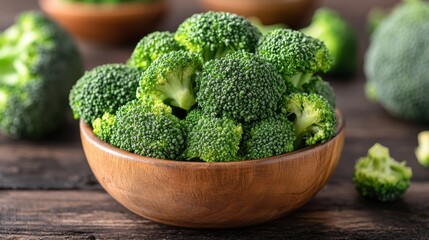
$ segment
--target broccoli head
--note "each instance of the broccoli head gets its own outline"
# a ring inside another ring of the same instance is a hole
[[[205,61],[222,57],[229,53],[240,50],[243,50],[249,52],[254,52],[258,41],[261,34],[258,29],[243,17],[231,13],[221,12],[206,12],[208,13],[195,14],[183,22],[178,28],[175,35],[175,39],[189,51],[199,54]]]
[[[69,99],[70,105],[76,119],[80,118],[85,122],[91,124],[94,120],[103,116],[103,114],[107,112],[113,114],[116,112],[119,107],[132,100],[135,99],[135,95],[139,82],[140,73],[136,68],[123,64],[107,64],[105,65],[99,66],[85,73],[77,82],[70,92]]]
[[[375,31],[372,36],[370,45],[367,51],[365,65],[365,72],[367,79],[366,92],[369,98],[376,101],[390,113],[395,116],[405,119],[429,123],[429,98],[427,94],[427,89],[429,89],[429,54],[427,46],[429,45],[429,2],[421,1],[409,1],[402,4],[383,20]]]
[[[318,143],[322,143],[332,138],[336,132],[336,115],[333,107],[325,98],[320,95],[312,93],[311,94],[303,93],[295,93],[286,97],[285,101],[282,107],[282,112],[289,115],[293,119],[296,135],[295,148],[299,148],[305,146],[309,146]]]
[[[281,73],[284,79],[291,82],[295,87],[299,88],[310,80],[314,73],[319,72],[325,72],[329,70],[332,62],[332,58],[327,48],[322,41],[316,39],[306,35],[298,31],[287,29],[276,29],[261,38],[258,44],[257,53],[261,58],[271,63],[276,67],[277,71]]]
[[[409,187],[412,174],[411,168],[407,167],[405,162],[400,163],[391,158],[389,153],[389,149],[379,144],[376,144],[368,150],[368,155],[359,159],[355,166],[353,181],[358,192],[363,196],[372,199],[384,202],[388,202],[393,201],[400,197],[407,189]]]
[[[418,134],[418,144],[419,144],[415,151],[415,154],[418,161],[421,165],[425,167],[429,167],[429,131],[423,131]]]
[[[61,28],[41,13],[33,12],[26,12],[19,16],[16,23],[0,34],[0,131],[13,137],[32,138],[39,138],[44,137],[56,130],[64,123],[67,107],[67,95],[75,81],[83,74],[83,68],[80,56],[70,36]]]
[[[127,64],[134,66],[143,71],[147,69],[158,57],[164,54],[174,51],[182,50],[182,48],[174,39],[174,34],[167,32],[154,32],[149,34],[143,38],[139,41],[131,55],[130,59],[128,60]]]
[[[261,59],[255,54],[240,51],[228,55],[223,58],[210,61],[204,64],[202,72],[197,79],[198,92],[197,93],[197,100],[204,113],[212,116],[232,118],[237,121],[241,121],[248,122],[255,121],[275,115],[280,106],[283,97],[287,90],[285,82],[272,65]]]
[[[335,107],[335,103],[336,99],[335,93],[329,82],[325,81],[319,76],[314,76],[308,83],[304,83],[302,86],[302,92],[309,93],[314,93],[318,94],[322,96],[334,107]]]
[[[182,152],[185,146],[186,132],[184,126],[178,118],[173,115],[171,107],[164,104],[161,100],[157,99],[150,101],[146,99],[144,100],[135,100],[131,101],[119,108],[115,116],[113,125],[110,131],[110,144],[130,152],[149,157],[165,159],[177,159]]]
[[[116,116],[107,112],[100,118],[98,118],[93,121],[92,124],[93,129],[93,133],[102,140],[106,142],[110,142],[111,134],[111,129],[114,123],[114,117]]]

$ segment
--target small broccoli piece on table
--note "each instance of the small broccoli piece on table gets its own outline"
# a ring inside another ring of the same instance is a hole
[[[110,142],[111,134],[111,129],[114,123],[114,115],[107,112],[100,118],[95,119],[92,123],[93,131],[94,134],[102,140],[106,142]]]
[[[411,168],[407,167],[405,162],[398,162],[391,158],[389,153],[389,149],[379,144],[376,144],[368,150],[368,155],[359,159],[355,166],[353,181],[358,192],[365,197],[383,202],[390,202],[395,200],[401,196],[406,191],[410,184],[410,179],[412,175]]]
[[[119,108],[116,113],[113,125],[111,128],[111,138],[109,143],[124,150],[145,156],[163,159],[177,159],[182,152],[185,146],[186,133],[184,126],[179,119],[172,114],[172,109],[161,101],[157,99],[149,101],[148,98],[144,100],[134,100]]]
[[[263,59],[271,63],[276,67],[277,71],[281,73],[284,79],[291,82],[295,87],[300,88],[305,83],[309,82],[315,72],[325,72],[330,69],[332,62],[332,58],[328,50],[322,41],[316,39],[306,35],[298,31],[287,29],[277,29],[262,37],[259,42],[257,49],[257,54]]]
[[[311,24],[307,27],[301,30],[303,33],[323,41],[326,46],[329,50],[333,59],[332,66],[327,73],[338,75],[346,75],[354,73],[356,71],[358,64],[358,47],[357,36],[354,30],[346,20],[341,17],[338,13],[333,10],[326,8],[319,8],[314,15]]]
[[[282,112],[289,115],[293,119],[296,135],[295,148],[299,148],[305,146],[309,146],[318,143],[322,143],[332,138],[336,132],[336,115],[333,106],[323,97],[317,94],[295,93],[286,97],[285,101],[282,107]]]
[[[86,123],[91,124],[94,120],[103,116],[103,114],[107,112],[113,114],[116,112],[119,107],[132,100],[135,99],[135,93],[139,83],[140,72],[136,68],[128,66],[124,64],[107,64],[95,68],[85,73],[77,82],[70,92],[69,99],[70,107],[72,108],[75,119],[80,118]]]
[[[327,99],[330,104],[334,107],[335,107],[335,103],[336,99],[335,93],[329,82],[323,80],[320,76],[316,76],[311,79],[308,83],[304,83],[302,86],[302,92],[309,93],[315,93],[320,95]]]
[[[174,51],[182,50],[182,48],[174,39],[174,34],[167,32],[154,32],[149,34],[140,40],[132,53],[130,58],[127,63],[128,64],[137,68],[143,71],[147,69],[158,57],[164,54]]]
[[[425,167],[429,167],[429,131],[423,131],[418,134],[418,144],[419,144],[415,151],[415,154],[418,161],[421,165]]]
[[[231,13],[221,12],[206,12],[208,13],[195,14],[183,22],[178,28],[175,34],[175,39],[189,51],[199,54],[205,61],[217,58],[221,58],[227,54],[235,51],[242,50],[249,52],[254,52],[258,41],[261,34],[258,29],[243,17]]]
[[[245,159],[255,159],[279,155],[285,153],[290,152],[294,150],[295,132],[293,124],[288,120],[286,115],[280,114],[254,123],[249,126],[244,128],[243,138],[240,150]]]
[[[240,122],[241,121],[248,122],[255,121],[275,115],[286,92],[286,86],[285,82],[272,65],[261,59],[255,54],[240,51],[227,55],[226,57],[208,62],[203,66],[203,70],[197,79],[197,85],[199,90],[197,94],[197,100],[204,113],[213,116],[230,118]]]
[[[197,55],[183,51],[174,51],[163,55],[156,59],[152,64],[142,75],[140,83],[137,92],[137,98],[149,96],[163,100],[166,104],[188,110],[196,103],[195,94],[195,78],[198,72],[201,68],[201,62]]]
[[[192,111],[190,112],[185,120],[185,124],[188,126],[187,145],[186,149],[183,155],[186,160],[202,160],[208,162],[222,162],[235,161],[239,159],[238,155],[240,142],[242,137],[242,125],[228,118],[216,118],[204,115],[202,112],[197,110],[196,112]]]
[[[75,81],[83,74],[83,68],[81,59],[76,47],[71,38],[64,30],[41,13],[33,12],[27,12],[22,14],[17,18],[16,23],[0,34],[0,132],[18,138],[41,138],[50,134],[59,128],[64,123],[67,109],[67,95]]]

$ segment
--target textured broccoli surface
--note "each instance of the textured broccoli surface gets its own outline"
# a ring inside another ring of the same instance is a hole
[[[371,42],[366,54],[365,71],[367,78],[367,87],[366,91],[370,99],[375,100],[394,116],[410,120],[425,122],[429,122],[429,99],[427,93],[427,89],[429,89],[429,54],[427,46],[429,45],[429,2],[410,1],[401,5],[397,8],[387,17],[382,22],[372,36]]]
[[[44,137],[56,130],[64,123],[67,109],[67,95],[75,81],[83,74],[83,66],[77,49],[69,35],[57,25],[41,13],[33,12],[26,12],[19,16],[16,23],[0,34],[0,131],[7,135],[20,138],[39,138]]]
[[[400,197],[407,189],[409,187],[412,174],[411,168],[407,167],[405,162],[400,163],[391,158],[389,153],[389,149],[379,144],[376,144],[368,150],[368,155],[359,159],[355,166],[353,181],[358,192],[363,196],[372,199],[384,202],[388,202],[393,201]]]
[[[111,136],[110,143],[124,150],[144,156],[165,159],[177,159],[182,152],[185,146],[186,132],[184,126],[178,118],[173,115],[170,107],[166,105],[160,100],[156,99],[151,101],[147,100],[134,100],[119,108],[116,113],[113,125],[111,128]]]
[[[195,14],[183,22],[178,28],[175,35],[175,39],[189,51],[197,53],[206,61],[216,58],[222,57],[229,53],[240,50],[243,50],[249,52],[254,52],[258,41],[261,34],[257,28],[244,18],[231,13],[221,12],[206,12],[208,13]]]
[[[301,88],[302,84],[307,83],[316,72],[327,72],[331,66],[332,58],[329,51],[322,41],[316,39],[306,35],[298,31],[287,29],[276,29],[260,39],[257,49],[257,54],[265,60],[271,63],[276,67],[277,71],[281,73],[284,79],[291,82],[296,88]]]
[[[280,114],[254,123],[249,126],[244,128],[243,138],[240,151],[244,159],[255,159],[279,155],[285,153],[289,152],[294,150],[295,132],[293,124],[288,120],[286,115]]]
[[[226,57],[208,62],[203,66],[203,70],[197,79],[197,85],[199,90],[197,94],[197,100],[204,113],[210,115],[220,117],[227,117],[239,121],[249,122],[255,121],[275,115],[286,92],[286,86],[285,82],[272,65],[264,61],[254,54],[241,51],[226,56]]]
[[[299,148],[305,146],[309,146],[318,143],[322,143],[332,138],[336,132],[336,115],[333,106],[323,97],[317,94],[295,93],[286,97],[286,98],[282,107],[282,112],[289,115],[293,119],[296,135],[295,148]]]
[[[128,64],[136,67],[143,71],[147,69],[158,57],[164,54],[174,51],[178,51],[183,49],[174,39],[174,34],[167,32],[154,32],[149,34],[140,40],[133,51],[130,58],[127,63]]]
[[[418,134],[418,146],[415,151],[415,154],[418,161],[421,165],[425,167],[429,167],[429,131],[423,131]]]
[[[136,68],[128,66],[124,64],[107,64],[95,68],[85,73],[77,82],[70,92],[69,98],[69,102],[74,114],[75,119],[80,118],[86,123],[91,124],[94,120],[103,116],[103,114],[107,112],[113,114],[117,111],[119,107],[132,100],[135,99],[135,94],[139,83],[140,73]]]
[[[302,86],[302,92],[309,93],[314,93],[318,94],[322,96],[335,108],[336,97],[333,89],[329,83],[329,82],[323,80],[320,76],[316,76],[311,79],[308,83],[304,83]]]
[[[102,140],[106,142],[110,142],[111,134],[111,129],[114,123],[114,121],[115,115],[114,115],[107,112],[100,118],[95,119],[92,123],[93,131],[94,134]]]

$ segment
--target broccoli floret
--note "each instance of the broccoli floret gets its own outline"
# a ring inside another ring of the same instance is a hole
[[[197,53],[206,61],[216,58],[222,57],[229,53],[239,50],[243,50],[249,52],[254,52],[258,41],[261,34],[257,28],[244,18],[231,13],[221,12],[206,12],[208,13],[195,14],[183,22],[178,28],[175,35],[175,39],[189,51]]]
[[[232,118],[237,121],[251,122],[266,118],[275,115],[280,106],[283,97],[287,90],[285,82],[272,65],[259,58],[257,55],[240,51],[226,56],[226,57],[208,62],[203,66],[203,70],[197,79],[198,90],[197,95],[197,100],[204,113],[212,116]]]
[[[134,100],[119,108],[116,113],[113,125],[111,128],[111,136],[110,143],[124,150],[145,156],[163,159],[178,159],[185,146],[186,133],[183,125],[179,119],[172,114],[172,109],[168,106],[164,104],[161,100],[156,99],[151,101],[145,100]]]
[[[164,54],[174,51],[182,50],[182,48],[174,39],[174,34],[167,32],[153,32],[140,40],[132,53],[130,58],[127,63],[128,64],[136,67],[143,71],[147,69],[158,57]]]
[[[115,115],[114,115],[107,112],[100,118],[98,118],[93,121],[92,124],[93,129],[93,133],[97,136],[102,140],[106,142],[110,142],[111,134],[111,129],[114,123],[114,121]]]
[[[255,159],[279,155],[285,153],[289,152],[294,150],[295,132],[293,124],[288,120],[286,115],[281,114],[253,123],[248,127],[244,127],[243,139],[240,150],[245,159]]]
[[[314,15],[311,24],[307,27],[301,30],[303,33],[323,41],[326,46],[329,50],[333,60],[332,65],[328,72],[329,74],[342,75],[348,75],[353,73],[356,71],[358,64],[358,48],[357,35],[354,30],[346,20],[341,17],[338,13],[333,10],[326,8],[319,8]]]
[[[336,98],[335,93],[329,82],[323,80],[320,76],[316,76],[311,79],[310,82],[306,83],[302,85],[302,91],[306,93],[314,93],[318,94],[322,96],[335,108],[335,104]]]
[[[372,199],[384,202],[388,202],[393,201],[400,197],[407,189],[409,187],[412,174],[411,168],[407,167],[405,162],[400,163],[391,158],[389,153],[389,149],[377,143],[368,150],[368,155],[359,159],[355,166],[353,181],[358,192],[363,196]]]
[[[69,100],[75,119],[80,118],[86,123],[91,124],[94,120],[103,116],[103,114],[107,112],[113,114],[116,112],[119,107],[132,100],[135,99],[135,95],[139,82],[140,73],[136,68],[128,66],[124,64],[107,64],[105,65],[99,66],[84,74],[73,87],[70,93]]]
[[[285,101],[282,107],[282,112],[289,115],[293,119],[296,135],[295,148],[299,148],[305,146],[309,146],[318,143],[322,143],[330,139],[335,135],[336,129],[336,115],[333,106],[323,97],[317,94],[295,93],[286,97]]]
[[[421,165],[425,167],[429,167],[429,131],[423,131],[418,134],[418,146],[415,151],[415,154],[418,161]]]
[[[189,132],[188,133],[186,142],[187,146],[183,156],[188,160],[192,160],[199,159],[208,162],[225,162],[238,160],[238,155],[239,147],[242,136],[242,129],[241,125],[228,118],[215,118],[205,115],[200,111],[191,111],[185,120]]]
[[[393,115],[405,119],[425,122],[429,122],[429,99],[427,94],[429,87],[429,53],[427,47],[429,43],[429,3],[422,1],[408,1],[397,8],[387,17],[382,22],[372,36],[370,45],[367,51],[365,65],[365,71],[367,78],[367,92],[370,98],[375,100]]]
[[[83,74],[83,68],[80,56],[74,43],[67,33],[56,24],[40,13],[34,12],[25,12],[18,17],[16,23],[0,34],[0,131],[7,135],[20,138],[39,138],[44,137],[58,129],[64,123],[67,107],[67,95],[75,81]]]
[[[276,29],[260,39],[257,49],[257,54],[265,60],[271,63],[276,67],[277,71],[281,73],[284,79],[291,82],[296,88],[301,88],[302,84],[309,82],[314,73],[319,72],[327,72],[331,66],[332,58],[328,50],[322,41],[316,39],[306,35],[298,31],[287,29]]]

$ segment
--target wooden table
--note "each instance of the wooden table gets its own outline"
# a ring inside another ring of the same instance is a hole
[[[360,71],[353,77],[346,79],[328,79],[333,85],[338,97],[338,106],[344,113],[347,123],[347,137],[342,157],[335,173],[327,185],[305,206],[291,215],[264,225],[239,229],[219,230],[198,230],[173,227],[158,224],[142,218],[130,212],[116,202],[98,185],[87,164],[80,143],[77,121],[70,120],[66,129],[53,139],[38,142],[11,140],[0,135],[0,239],[32,238],[37,239],[178,239],[309,239],[319,238],[340,239],[429,239],[429,170],[421,167],[414,158],[414,149],[417,145],[416,135],[419,131],[424,130],[425,126],[402,121],[391,117],[377,105],[369,103],[364,97],[363,86],[365,80],[361,66]],[[406,160],[413,169],[414,174],[411,186],[402,199],[394,203],[386,204],[370,202],[358,196],[351,181],[354,163],[359,156],[366,155],[366,150],[376,142],[383,144],[391,148],[391,154],[399,160]],[[338,10],[359,32],[361,64],[368,42],[365,28],[366,14],[372,5],[391,6],[393,1],[385,0],[362,0],[358,1],[326,0],[319,3]],[[78,43],[88,69],[107,62],[124,62],[129,56],[134,46],[100,46]],[[173,31],[182,20],[191,14],[200,10],[195,0],[170,1],[172,10],[158,28]],[[36,1],[28,0],[0,0],[0,31],[10,25],[18,12],[30,9],[38,9]]]

